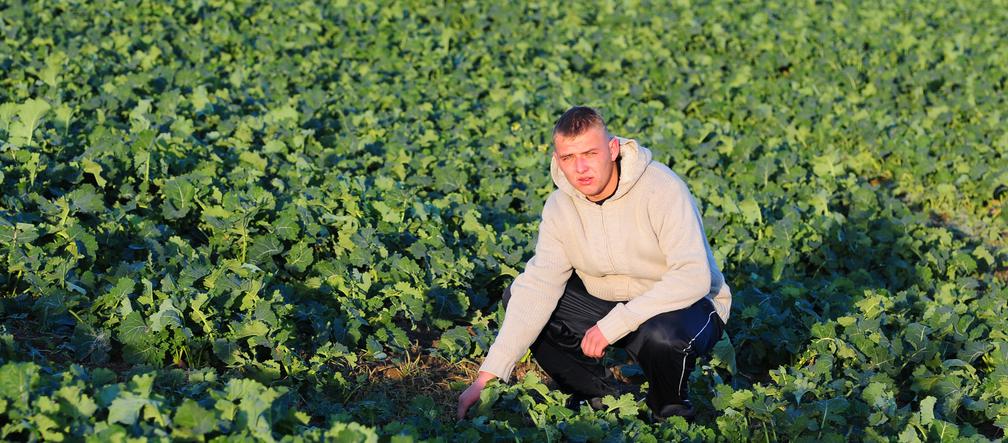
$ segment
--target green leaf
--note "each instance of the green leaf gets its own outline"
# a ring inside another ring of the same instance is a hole
[[[109,407],[108,416],[108,423],[121,423],[127,425],[132,425],[136,423],[142,408],[151,404],[149,399],[141,397],[134,393],[130,392],[122,392],[119,397],[115,399]]]
[[[194,110],[199,111],[203,111],[210,102],[209,95],[207,90],[205,86],[199,86],[194,88],[190,100],[193,106]]]
[[[16,246],[25,245],[33,241],[38,238],[40,234],[35,226],[31,224],[19,222],[13,225],[11,225],[0,217],[0,241],[11,246]]]
[[[296,240],[300,232],[300,227],[297,221],[297,217],[294,213],[284,211],[273,225],[273,232],[280,238],[284,240]]]
[[[490,414],[493,406],[501,396],[501,390],[502,388],[499,383],[492,381],[487,383],[483,390],[480,393],[479,401],[476,407],[475,415],[480,416],[486,416]]]
[[[255,239],[248,250],[248,262],[255,264],[263,264],[273,256],[282,253],[284,249],[282,243],[273,235],[265,235]]]
[[[48,102],[38,99],[30,99],[18,106],[17,115],[19,119],[11,123],[8,129],[10,136],[10,143],[17,147],[27,146],[31,144],[34,131],[38,126],[42,117],[51,107]]]
[[[243,360],[240,354],[240,346],[232,341],[224,339],[216,339],[213,344],[213,352],[216,357],[227,365],[233,365]]]
[[[325,434],[325,441],[330,441],[342,443],[378,443],[379,439],[378,434],[372,429],[354,422],[346,423],[337,421],[332,424]]]
[[[636,417],[638,413],[638,405],[632,394],[628,393],[616,398],[610,395],[605,396],[602,400],[607,409],[607,412],[615,412],[621,418],[626,419]]]
[[[745,199],[738,205],[748,224],[758,224],[762,222],[762,214],[759,206],[753,199]]]
[[[99,253],[97,239],[81,225],[77,224],[73,224],[67,228],[65,232],[70,235],[78,252],[92,259],[97,258]]]
[[[24,363],[7,363],[0,367],[0,398],[8,399],[22,405],[28,405],[28,401],[31,394],[36,387],[40,380],[39,367],[33,363],[26,362]]]
[[[161,304],[159,311],[150,317],[151,332],[160,332],[170,325],[180,329],[183,325],[182,320],[182,313],[173,304],[170,299],[164,299]]]
[[[97,411],[98,407],[94,400],[82,391],[81,387],[77,386],[63,386],[54,394],[61,399],[64,409],[72,411],[72,414],[78,417],[89,418]]]
[[[277,123],[287,121],[296,123],[298,119],[298,113],[290,104],[270,110],[265,117],[266,122]]]
[[[0,131],[4,132],[8,132],[10,126],[13,122],[13,117],[16,115],[18,107],[15,103],[4,103],[0,105]]]
[[[719,363],[725,366],[728,370],[730,374],[735,375],[737,371],[736,356],[734,347],[729,337],[725,333],[720,340],[715,345],[711,352],[712,359],[711,364],[716,367]]]
[[[930,424],[934,421],[935,417],[934,412],[934,407],[937,401],[935,397],[931,396],[927,396],[921,401],[920,406],[920,414],[921,424],[926,426]]]
[[[468,356],[471,350],[472,346],[471,342],[472,338],[467,328],[460,326],[456,326],[444,332],[441,336],[437,343],[437,348],[440,350],[453,361]]]
[[[399,223],[401,219],[402,213],[400,210],[391,208],[385,201],[376,201],[371,204],[379,213],[381,216],[381,220],[388,223]]]
[[[70,203],[70,208],[75,212],[79,212],[92,214],[96,214],[104,211],[105,207],[103,198],[92,185],[85,183],[67,195]]]
[[[205,409],[191,399],[185,399],[180,406],[176,409],[173,419],[174,428],[173,433],[174,437],[189,439],[198,439],[205,434],[213,431],[217,428],[218,412]]]
[[[119,329],[119,340],[128,344],[140,344],[146,342],[148,337],[148,329],[146,324],[141,316],[139,312],[132,312],[123,321]]]
[[[123,357],[126,361],[138,364],[142,363],[159,364],[164,356],[164,351],[157,346],[158,338],[146,324],[139,312],[134,311],[127,315],[123,322],[119,325],[117,338],[123,345]]]
[[[270,329],[267,324],[260,320],[251,320],[253,321],[242,322],[234,331],[234,338],[241,338],[253,336],[264,337],[269,333]]]
[[[306,241],[302,241],[295,244],[285,256],[286,264],[285,266],[290,270],[294,272],[304,272],[307,268],[314,260],[313,251]]]
[[[102,166],[99,164],[89,159],[85,159],[80,162],[82,170],[86,173],[92,175],[96,181],[99,187],[104,188],[107,182],[101,175],[102,171]]]
[[[185,217],[194,206],[196,194],[196,188],[188,179],[177,177],[166,181],[161,193],[164,199],[162,206],[162,213],[168,220],[173,220]]]
[[[135,281],[127,277],[121,277],[116,282],[115,286],[107,293],[97,298],[95,305],[96,308],[109,308],[114,307],[120,304],[124,298],[128,297],[136,287]]]
[[[239,158],[241,162],[246,163],[254,169],[261,172],[266,170],[268,164],[267,160],[257,154],[253,152],[248,151],[244,151],[239,154]]]
[[[895,406],[895,400],[892,393],[887,388],[885,384],[878,382],[872,382],[862,391],[862,398],[872,407],[886,411],[892,410]]]

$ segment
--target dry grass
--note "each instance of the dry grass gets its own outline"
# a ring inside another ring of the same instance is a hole
[[[421,350],[415,348],[398,362],[371,362],[361,363],[353,375],[363,374],[367,376],[366,380],[350,398],[348,404],[370,399],[381,398],[388,399],[392,406],[394,415],[400,417],[413,416],[417,413],[410,404],[414,399],[421,396],[429,397],[437,407],[437,419],[443,422],[454,422],[455,418],[458,396],[476,377],[479,367],[478,363],[467,361],[455,363],[433,355],[423,354]],[[512,379],[520,379],[530,372],[534,372],[546,382],[551,383],[548,376],[533,362],[517,363]]]

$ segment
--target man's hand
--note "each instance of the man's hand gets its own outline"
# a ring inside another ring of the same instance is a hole
[[[485,386],[487,382],[497,377],[489,372],[480,371],[476,379],[459,397],[457,411],[457,419],[462,421],[468,409],[479,400],[481,391]]]
[[[605,349],[609,344],[608,340],[603,335],[597,325],[596,325],[587,330],[581,342],[581,348],[584,354],[585,355],[592,358],[600,358],[603,356]]]

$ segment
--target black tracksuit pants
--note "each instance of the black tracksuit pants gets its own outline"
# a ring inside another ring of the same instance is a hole
[[[646,402],[654,413],[661,411],[663,406],[683,403],[687,400],[688,378],[694,368],[697,357],[710,351],[722,335],[723,325],[712,304],[706,297],[686,308],[660,314],[646,321],[637,329],[611,345],[624,348],[641,367],[650,387]],[[531,348],[533,355],[539,364],[561,389],[578,400],[615,394],[609,375],[601,360],[584,356],[580,344],[585,332],[611,311],[617,303],[596,298],[586,291],[583,281],[573,272],[555,310]],[[510,298],[510,288],[504,294],[505,307]]]

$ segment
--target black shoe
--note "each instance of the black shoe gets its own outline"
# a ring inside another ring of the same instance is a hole
[[[641,411],[639,417],[642,421],[646,421],[652,424],[660,423],[665,421],[669,418],[675,416],[683,417],[688,423],[692,422],[695,417],[695,411],[690,402],[686,400],[682,403],[675,403],[666,405],[662,407],[659,413]]]
[[[567,408],[577,412],[580,410],[581,405],[586,405],[593,410],[600,410],[605,408],[600,397],[594,397],[586,399],[584,398],[571,396],[566,402],[565,405]]]
[[[662,420],[675,416],[679,416],[684,418],[688,422],[692,421],[695,416],[695,410],[687,399],[684,403],[678,404],[671,404],[663,406],[658,415]]]

